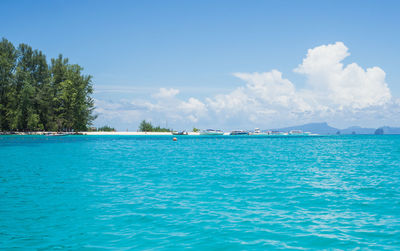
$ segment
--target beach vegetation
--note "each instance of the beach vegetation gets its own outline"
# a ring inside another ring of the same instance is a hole
[[[17,48],[4,37],[0,42],[0,131],[85,131],[95,118],[93,114],[94,106],[94,101],[91,96],[93,92],[92,76],[82,74],[83,68],[76,64],[70,64],[67,58],[64,58],[61,54],[55,59],[51,59],[50,64],[48,64],[46,57],[41,51],[32,49],[28,44],[20,44]]]
[[[156,127],[151,124],[151,122],[146,122],[148,121],[144,120],[140,123],[139,127],[139,131],[144,132],[172,132],[172,129],[164,128],[159,127],[161,126],[156,126]]]
[[[106,125],[98,128],[97,127],[97,131],[102,132],[113,132],[117,131],[113,128],[109,126]]]

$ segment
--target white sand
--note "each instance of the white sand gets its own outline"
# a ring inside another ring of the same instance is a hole
[[[152,136],[161,135],[174,135],[170,132],[80,132],[81,134],[86,135],[137,135],[154,135]],[[201,135],[198,133],[192,132],[188,132],[188,135]]]
[[[170,132],[79,132],[82,133],[84,135],[172,135],[172,133]]]
[[[131,135],[136,136],[140,135],[147,136],[145,135],[151,136],[155,136],[168,135],[172,136],[173,134],[170,132],[77,132],[78,135]],[[44,132],[38,131],[40,132],[15,132],[12,134],[19,135],[41,135],[58,134],[60,133],[58,132]],[[188,135],[200,135],[200,133],[196,132],[188,132]],[[66,132],[62,132],[60,134],[69,134]],[[71,134],[76,134],[72,132],[71,132]]]

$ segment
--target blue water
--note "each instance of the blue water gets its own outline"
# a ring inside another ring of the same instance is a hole
[[[170,136],[74,136],[56,137],[34,136],[0,136],[0,249],[41,249],[100,250],[181,249],[189,247],[202,250],[345,249],[381,249],[400,250],[400,136],[363,136],[291,137],[275,138],[243,136],[205,137],[180,136],[175,143]]]

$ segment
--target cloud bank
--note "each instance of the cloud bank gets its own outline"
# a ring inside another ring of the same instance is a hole
[[[385,80],[385,73],[380,67],[375,67],[364,69],[355,63],[345,65],[341,62],[350,55],[346,46],[341,41],[333,44],[319,46],[308,50],[307,54],[301,63],[293,71],[306,77],[306,86],[299,89],[279,71],[274,69],[268,72],[245,73],[239,72],[232,74],[243,81],[244,85],[228,93],[223,93],[200,100],[194,97],[184,100],[179,98],[180,90],[171,88],[162,88],[147,99],[141,100],[121,100],[114,103],[97,99],[96,103],[99,120],[130,123],[138,124],[141,119],[146,119],[160,123],[170,121],[171,125],[186,127],[193,125],[201,127],[217,127],[227,129],[238,126],[248,128],[253,126],[269,128],[318,121],[340,121],[344,123],[361,123],[369,125],[375,124],[380,125],[391,122],[398,123],[399,119],[399,100],[392,97],[390,90]]]

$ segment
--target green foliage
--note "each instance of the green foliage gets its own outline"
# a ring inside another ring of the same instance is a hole
[[[159,126],[155,127],[154,126],[152,132],[172,132],[172,130],[167,128],[162,128]]]
[[[87,128],[95,118],[93,114],[94,105],[94,101],[91,95],[93,91],[91,80],[91,76],[82,75],[83,68],[75,64],[69,64],[67,58],[63,58],[61,54],[57,59],[51,59],[51,66],[47,64],[46,56],[40,51],[34,50],[28,45],[24,44],[20,44],[17,49],[8,41],[4,37],[0,43],[0,131],[8,131],[12,130],[25,131],[35,131],[39,130],[56,131],[77,131],[86,130]]]
[[[117,131],[113,128],[109,126],[105,125],[105,126],[98,128],[97,131],[108,132],[113,132]]]
[[[17,52],[13,44],[4,38],[0,43],[0,130],[10,130],[10,123],[14,122],[10,120],[10,115],[14,115],[10,109],[10,105],[15,103],[15,98],[13,89],[15,82],[15,73],[17,56]]]
[[[192,131],[195,132],[200,132],[200,129],[194,127]]]
[[[154,127],[153,126],[151,123],[152,122],[146,122],[144,119],[139,126],[139,131],[144,132],[170,132],[173,130],[165,128],[161,128],[160,126]]]
[[[146,132],[151,132],[153,130],[153,126],[152,126],[151,122],[146,122],[144,119],[139,126],[139,131]]]

